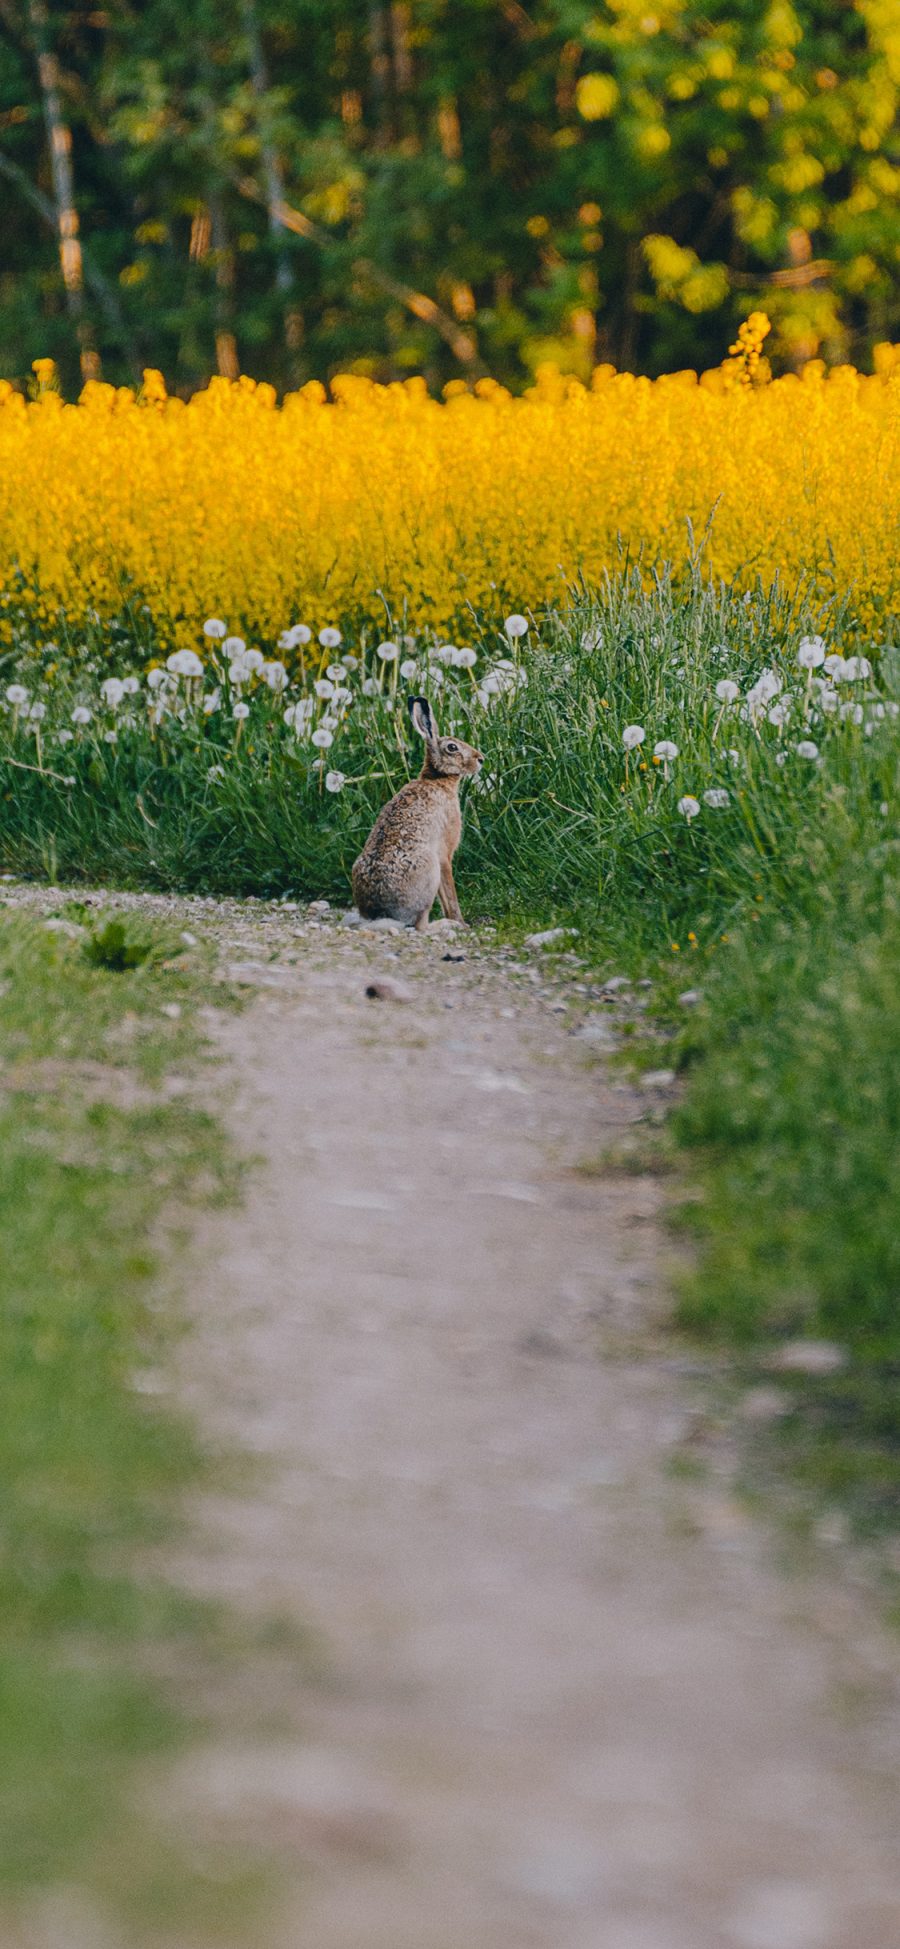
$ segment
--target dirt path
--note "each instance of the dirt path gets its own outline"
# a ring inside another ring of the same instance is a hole
[[[654,1327],[664,1310],[657,1186],[646,1177],[580,1170],[657,1104],[606,1066],[607,1008],[569,963],[564,991],[533,954],[524,966],[444,932],[399,937],[281,910],[186,903],[190,926],[214,923],[233,975],[259,992],[219,1033],[236,1081],[233,1127],[247,1154],[258,1156],[241,1210],[209,1218],[179,1385],[210,1435],[258,1458],[250,1480],[201,1502],[176,1574],[253,1615],[278,1614],[316,1636],[313,1658],[249,1659],[216,1705],[224,1730],[166,1779],[169,1806],[200,1835],[265,1845],[284,1871],[283,1896],[253,1949],[891,1949],[900,1942],[900,1722],[895,1651],[847,1580],[780,1575],[772,1549],[729,1492],[727,1463],[687,1471],[684,1458],[705,1454],[690,1365]],[[409,983],[409,1003],[365,999],[373,973]]]
[[[716,1478],[685,1487],[665,1467],[691,1436],[689,1381],[651,1339],[660,1297],[656,1185],[643,1178],[578,1172],[648,1107],[571,1027],[603,1011],[577,992],[568,1011],[539,969],[512,972],[452,939],[349,933],[324,923],[277,923],[296,964],[259,965],[267,923],[235,928],[232,958],[261,994],[225,1034],[241,1086],[235,1128],[264,1159],[243,1210],[212,1228],[190,1362],[190,1399],[215,1431],[265,1459],[254,1490],[201,1511],[196,1585],[312,1623],[324,1646],[325,1678],[277,1700],[275,1729],[194,1755],[180,1780],[186,1803],[238,1832],[276,1836],[296,1875],[270,1949],[885,1949],[900,1941],[899,1731],[889,1654],[850,1596],[779,1581],[754,1531]],[[403,977],[416,996],[408,1005],[364,998],[373,972]]]

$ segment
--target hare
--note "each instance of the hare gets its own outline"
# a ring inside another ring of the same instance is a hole
[[[478,772],[482,754],[456,738],[440,738],[427,700],[417,696],[409,702],[412,725],[425,742],[425,757],[420,777],[407,783],[383,808],[352,871],[353,894],[361,916],[371,919],[385,916],[424,931],[436,896],[446,918],[462,921],[452,870],[452,861],[461,836],[461,815],[458,796],[460,779]]]

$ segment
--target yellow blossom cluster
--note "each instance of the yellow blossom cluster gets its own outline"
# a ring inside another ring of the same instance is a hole
[[[168,396],[160,373],[147,372],[142,392],[89,382],[76,405],[63,402],[48,361],[38,361],[32,400],[0,381],[0,590],[23,589],[45,634],[63,609],[70,618],[118,613],[126,602],[147,604],[166,642],[193,643],[205,617],[224,616],[231,628],[271,638],[291,624],[386,622],[448,631],[461,626],[469,604],[497,616],[559,600],[580,577],[590,584],[624,563],[683,568],[703,538],[703,566],[717,576],[805,583],[823,596],[849,592],[858,624],[875,631],[897,603],[900,512],[900,355],[879,347],[874,376],[815,363],[775,382],[754,371],[758,336],[740,351],[740,371],[682,372],[652,381],[600,367],[589,386],[546,368],[526,395],[517,398],[491,380],[449,384],[441,401],[430,397],[421,378],[384,386],[353,375],[307,385],[278,404],[269,386],[216,379],[188,402]]]

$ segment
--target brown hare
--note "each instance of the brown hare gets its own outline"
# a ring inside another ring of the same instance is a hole
[[[412,725],[425,742],[425,757],[420,777],[407,783],[381,810],[364,848],[352,869],[353,894],[360,914],[369,919],[386,917],[423,931],[436,897],[446,918],[462,921],[451,865],[461,836],[460,779],[478,772],[482,754],[459,739],[439,737],[430,706],[423,697],[411,698],[409,706]]]

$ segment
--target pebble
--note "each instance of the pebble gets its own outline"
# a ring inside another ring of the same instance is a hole
[[[525,938],[523,945],[528,948],[543,948],[568,938],[577,938],[579,930],[574,928],[562,927],[556,927],[546,930],[531,934]]]
[[[325,899],[319,899],[308,904],[307,913],[316,915],[326,913],[331,910],[331,904],[329,900]]]
[[[399,933],[403,931],[401,923],[389,917],[384,916],[363,922],[367,928],[387,933]]]
[[[442,961],[454,963],[462,963],[466,961],[466,956],[464,952],[451,950],[442,955]]]
[[[680,1006],[684,1008],[690,1008],[699,1004],[702,999],[702,991],[695,989],[690,989],[681,993],[677,998]]]
[[[617,975],[605,980],[601,987],[601,994],[612,996],[632,985],[630,978],[621,975]]]
[[[592,1017],[579,1026],[574,1032],[578,1038],[606,1048],[612,1049],[618,1047],[618,1037],[606,1021],[601,1017]]]
[[[389,976],[376,977],[366,985],[365,992],[367,998],[402,1003],[408,1003],[414,1000],[414,992],[408,985]]]
[[[647,1090],[668,1088],[676,1081],[675,1071],[670,1069],[659,1069],[646,1072],[639,1079],[640,1087]]]
[[[824,1376],[840,1371],[848,1365],[847,1351],[836,1343],[824,1340],[806,1339],[797,1339],[786,1343],[765,1363],[773,1371],[803,1374],[813,1376]]]

